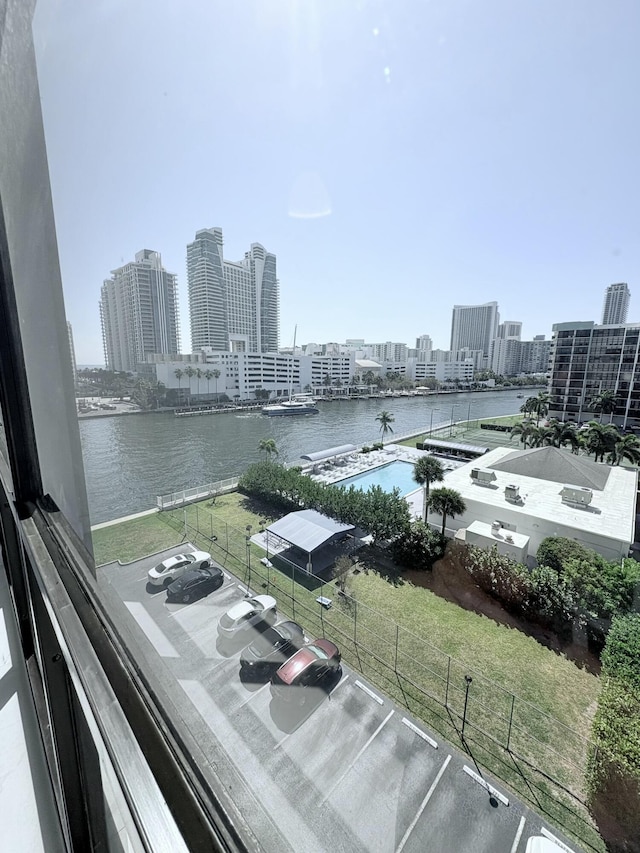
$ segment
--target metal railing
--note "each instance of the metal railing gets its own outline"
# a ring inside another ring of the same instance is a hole
[[[216,482],[181,490],[165,495],[157,496],[156,503],[159,510],[169,509],[183,506],[195,501],[201,500],[231,491],[236,490],[238,483],[238,478],[229,478]]]

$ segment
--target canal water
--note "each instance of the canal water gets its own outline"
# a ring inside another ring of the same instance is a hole
[[[394,436],[428,431],[430,427],[456,420],[478,419],[517,412],[522,404],[514,391],[451,394],[426,397],[320,403],[320,413],[314,416],[269,418],[257,412],[219,414],[180,418],[168,413],[118,416],[81,420],[80,428],[91,520],[95,524],[154,507],[157,495],[241,475],[249,464],[261,459],[257,444],[264,438],[274,438],[282,462],[296,462],[302,454],[348,443],[361,446],[380,439],[379,425],[374,418],[384,409],[394,415]]]

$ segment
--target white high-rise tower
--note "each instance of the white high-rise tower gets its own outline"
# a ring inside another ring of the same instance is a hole
[[[268,252],[258,243],[253,243],[242,261],[236,262],[226,261],[223,256],[223,240],[221,227],[198,230],[194,241],[187,246],[187,268],[192,347],[193,352],[207,346],[216,351],[277,352],[279,333],[279,284],[276,272],[276,256]]]
[[[619,283],[611,285],[606,289],[602,317],[602,325],[617,325],[626,323],[627,316],[630,298],[630,292],[627,283]]]
[[[101,292],[100,311],[105,359],[107,370],[134,372],[149,354],[178,354],[180,346],[176,276],[163,268],[160,253],[146,249],[135,254],[135,261],[112,271],[112,278],[104,281]]]
[[[452,325],[450,350],[454,352],[464,349],[477,351],[481,350],[485,358],[489,357],[491,342],[496,338],[499,321],[498,303],[494,301],[479,305],[454,305],[452,315]]]

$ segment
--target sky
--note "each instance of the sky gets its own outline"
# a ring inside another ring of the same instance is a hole
[[[280,287],[280,345],[290,345],[297,324],[297,344],[347,340],[415,342],[417,335],[430,334],[436,347],[449,348],[452,306],[498,300],[502,319],[523,321],[523,339],[550,333],[553,322],[601,319],[604,290],[611,282],[628,282],[632,294],[628,321],[640,321],[640,170],[638,166],[640,53],[637,49],[640,5],[634,0],[204,0],[38,0],[34,33],[65,300],[79,365],[104,363],[98,306],[102,281],[143,247],[161,252],[165,268],[178,275],[183,351],[190,351],[185,248],[200,228],[223,227],[225,258],[239,261],[253,241],[276,254]]]

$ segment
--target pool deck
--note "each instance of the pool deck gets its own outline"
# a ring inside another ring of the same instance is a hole
[[[395,461],[401,461],[415,464],[420,457],[429,455],[427,452],[401,445],[389,444],[382,450],[373,451],[369,453],[355,452],[338,457],[313,465],[305,472],[315,481],[330,485],[339,484],[341,481],[357,475],[366,473]],[[423,490],[417,484],[415,490],[405,496],[413,517],[421,518],[423,507]],[[454,470],[467,461],[447,460],[442,460],[445,472]]]

